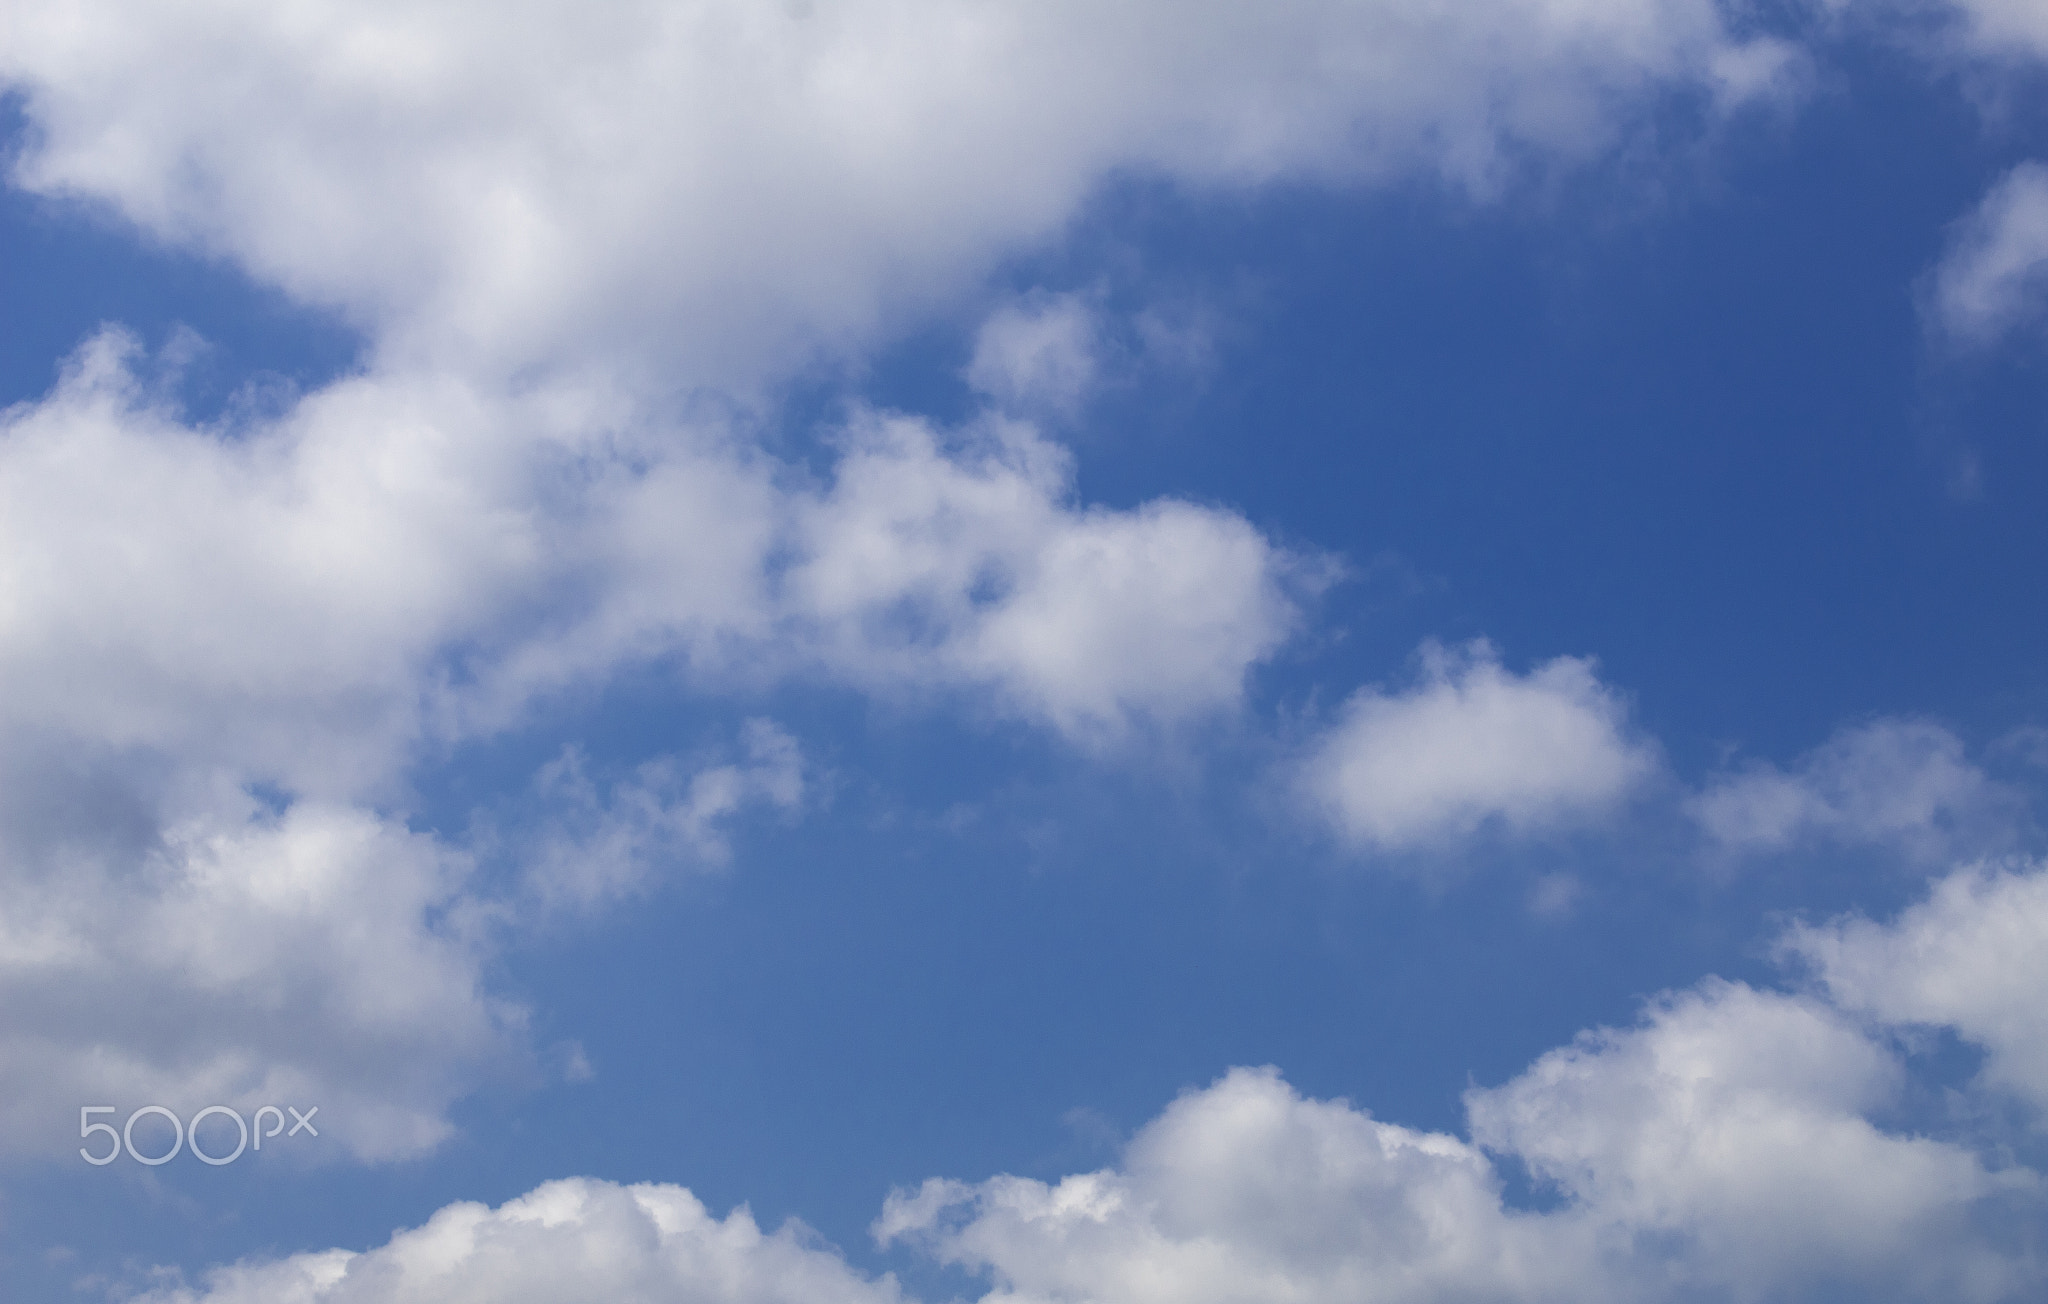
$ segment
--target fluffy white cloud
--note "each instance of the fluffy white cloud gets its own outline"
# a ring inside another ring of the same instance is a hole
[[[1068,1177],[1054,1184],[1007,1176],[976,1185],[938,1180],[892,1196],[874,1230],[883,1240],[910,1239],[943,1261],[994,1272],[997,1284],[987,1304],[1066,1304],[1079,1301],[1164,1302],[1501,1299],[1512,1284],[1528,1299],[1561,1298],[1584,1279],[1585,1246],[1546,1243],[1537,1222],[1503,1210],[1498,1178],[1485,1154],[1464,1141],[1380,1122],[1344,1103],[1303,1100],[1272,1070],[1239,1069],[1205,1090],[1185,1094],[1132,1141],[1121,1168]]]
[[[1707,1292],[1739,1299],[1794,1298],[1825,1283],[1857,1285],[1871,1298],[1970,1297],[1994,1282],[2010,1290],[2018,1263],[2004,1263],[1969,1231],[1970,1209],[2015,1182],[1995,1176],[1961,1145],[1883,1131],[1870,1117],[1894,1100],[1904,1077],[1895,1053],[1838,1013],[1810,1000],[1712,980],[1694,991],[1660,1000],[1637,1029],[1597,1031],[1546,1055],[1513,1083],[1467,1095],[1474,1138],[1490,1150],[1515,1157],[1569,1199],[1558,1219],[1589,1224],[1602,1245],[1638,1247],[1606,1265],[1622,1298]]]
[[[1779,850],[1813,837],[1849,843],[1892,845],[1924,859],[1937,859],[2006,839],[2014,806],[2010,794],[1967,759],[1961,740],[1939,725],[1919,720],[1887,719],[1841,730],[1826,743],[1803,756],[1789,773],[1765,762],[1714,780],[1687,802],[1689,812],[1711,838],[1726,847],[1742,850]]]
[[[1728,984],[1714,984],[1656,1005],[1639,1028],[1592,1034],[1501,1088],[1468,1096],[1475,1142],[1386,1124],[1342,1101],[1303,1100],[1271,1070],[1236,1070],[1205,1090],[1185,1095],[1134,1139],[1120,1167],[1046,1183],[1007,1176],[976,1185],[936,1180],[891,1197],[876,1234],[919,1243],[944,1261],[994,1273],[988,1304],[1247,1304],[1251,1301],[1673,1301],[1704,1298],[1795,1300],[1849,1287],[1868,1299],[2015,1299],[2038,1280],[1971,1227],[1982,1202],[2031,1198],[2031,1175],[1995,1175],[1957,1145],[1881,1132],[1861,1112],[1887,1099],[1899,1073],[1890,1053],[1820,1007]],[[1562,1199],[1542,1213],[1507,1206],[1495,1153],[1526,1165]]]
[[[1240,516],[1168,500],[1120,513],[1068,505],[1069,458],[1026,426],[996,420],[964,433],[965,446],[948,453],[926,422],[872,416],[853,427],[830,491],[804,504],[798,516],[797,563],[784,578],[789,609],[822,645],[826,660],[874,686],[954,684],[992,689],[1010,708],[1085,738],[1118,732],[1135,717],[1168,720],[1238,701],[1246,674],[1290,633],[1298,615],[1290,590],[1314,584],[1313,569],[1271,545]]]
[[[186,1117],[214,1103],[237,1107],[246,1118],[262,1105],[319,1107],[321,1139],[293,1147],[302,1159],[383,1158],[419,1153],[447,1135],[443,1109],[486,1071],[509,1066],[520,1052],[521,1014],[484,991],[481,941],[447,916],[461,905],[472,867],[468,857],[366,812],[309,801],[276,816],[243,808],[193,812],[152,842],[96,856],[72,846],[41,860],[10,853],[0,881],[0,1003],[0,1148],[63,1156],[78,1145],[68,1124],[82,1104],[115,1104],[123,1115],[145,1104],[161,1104]]]
[[[690,429],[604,434],[622,402],[601,389],[568,387],[513,404],[454,383],[378,374],[338,382],[269,424],[233,431],[190,428],[150,401],[131,373],[132,343],[112,333],[85,348],[51,397],[0,416],[0,669],[17,689],[0,704],[0,726],[17,735],[66,736],[216,765],[297,791],[339,795],[378,790],[420,738],[457,739],[505,725],[533,696],[649,656],[680,656],[704,673],[811,670],[872,687],[931,681],[995,688],[1018,711],[1069,728],[1116,726],[1132,711],[1171,716],[1233,703],[1246,673],[1292,626],[1291,560],[1234,514],[1166,500],[1126,513],[1084,509],[1071,501],[1068,455],[1021,424],[994,422],[960,432],[952,449],[923,421],[864,415],[849,431],[831,482],[817,489],[780,487],[789,470]]]
[[[1967,344],[1984,345],[2040,316],[2048,290],[2048,167],[2030,161],[2016,166],[1993,186],[1974,211],[1959,222],[1933,278],[1929,309],[1934,320],[1950,337]],[[2048,17],[2043,17],[2042,50],[2048,54]],[[2044,13],[2039,6],[2027,6],[2036,15]]]
[[[449,634],[473,623],[535,564],[538,541],[503,499],[508,466],[482,446],[478,398],[458,385],[344,382],[303,403],[281,423],[246,435],[191,429],[152,403],[131,372],[132,341],[110,332],[85,345],[50,398],[0,415],[0,675],[17,687],[0,705],[6,732],[85,736],[112,748],[157,750],[189,764],[232,764],[301,790],[344,791],[375,780],[414,732],[429,658]]]
[[[716,1304],[896,1304],[904,1298],[891,1279],[862,1278],[798,1223],[764,1234],[743,1207],[718,1220],[687,1189],[649,1184],[624,1187],[598,1180],[555,1181],[496,1209],[469,1203],[447,1206],[420,1228],[400,1231],[386,1245],[364,1253],[334,1251],[215,1270],[201,1289],[170,1289],[142,1296],[134,1304],[520,1304],[557,1304],[565,1300],[603,1300],[610,1304],[671,1304],[679,1300]]]
[[[1732,36],[1712,0],[1493,0],[1449,6],[1302,0],[1250,10],[1228,2],[1004,5],[932,0],[765,6],[734,0],[582,6],[539,0],[480,5],[207,0],[170,11],[131,0],[83,0],[62,10],[11,2],[0,76],[21,89],[37,132],[16,176],[37,191],[100,198],[155,234],[229,256],[305,300],[335,305],[374,330],[384,354],[493,372],[569,359],[638,363],[640,377],[725,385],[861,339],[894,314],[957,287],[1004,252],[1054,234],[1107,174],[1124,168],[1207,185],[1243,185],[1282,176],[1367,177],[1417,169],[1484,191],[1531,154],[1580,159],[1610,144],[1656,96],[1676,86],[1727,99],[1761,91],[1789,56],[1780,45]]]
[[[1909,909],[1892,925],[1859,918],[1797,928],[1787,939],[1787,950],[1811,963],[1825,988],[1840,1005],[1889,1022],[1946,1026],[1988,1052],[1983,1071],[1987,1082],[2030,1100],[2048,1123],[2048,873],[2011,867],[1987,866],[1951,875],[1937,884],[1929,899]]]
[[[1421,682],[1402,692],[1363,689],[1346,703],[1338,722],[1317,743],[1302,773],[1303,785],[1341,834],[1356,844],[1406,848],[1469,835],[1492,821],[1515,833],[1529,833],[1594,818],[1610,810],[1658,765],[1652,747],[1629,736],[1623,699],[1597,679],[1590,661],[1560,657],[1520,677],[1504,669],[1491,646],[1480,641],[1455,652],[1432,644],[1423,648]]]

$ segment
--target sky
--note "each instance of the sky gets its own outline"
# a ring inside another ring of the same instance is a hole
[[[0,1296],[123,1303],[1264,1304],[2036,1300],[2048,1295],[2048,602],[2048,10],[2024,0],[1299,0],[1261,5],[946,0],[296,3],[0,3]]]

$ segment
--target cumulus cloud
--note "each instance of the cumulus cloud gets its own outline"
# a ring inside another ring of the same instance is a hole
[[[1812,1000],[1711,980],[1697,989],[1659,1000],[1635,1029],[1597,1031],[1541,1058],[1522,1076],[1499,1088],[1467,1095],[1473,1136],[1485,1148],[1517,1158],[1568,1199],[1560,1219],[1582,1223],[1606,1245],[1641,1244],[1640,1259],[1607,1264],[1624,1299],[1638,1289],[1682,1295],[1703,1290],[1738,1299],[1797,1297],[1822,1286],[1854,1285],[1892,1298],[1964,1297],[1995,1281],[2010,1289],[2016,1269],[1969,1229],[1972,1208],[2007,1187],[2031,1187],[2033,1174],[1995,1175],[1965,1146],[1884,1131],[1870,1117],[1896,1099],[1904,1074],[1894,1052],[1844,1016]]]
[[[134,1304],[454,1304],[462,1300],[499,1304],[552,1304],[571,1299],[602,1300],[619,1304],[669,1304],[680,1299],[715,1304],[896,1304],[904,1298],[892,1280],[863,1278],[798,1223],[764,1234],[744,1207],[718,1220],[684,1188],[650,1184],[623,1186],[592,1180],[555,1181],[494,1210],[473,1202],[447,1206],[422,1227],[398,1232],[387,1245],[362,1253],[334,1251],[218,1269],[199,1289],[156,1290]]]
[[[2048,1124],[2048,874],[2015,866],[1988,865],[1950,875],[1936,885],[1931,895],[1888,925],[1858,918],[1796,928],[1785,941],[1788,952],[1807,961],[1830,996],[1842,1006],[1887,1022],[1947,1027],[1988,1052],[1983,1072],[1987,1082],[2029,1100]]]
[[[1517,1225],[1502,1208],[1498,1180],[1487,1157],[1469,1142],[1380,1122],[1340,1101],[1303,1100],[1270,1069],[1238,1069],[1206,1089],[1185,1094],[1135,1137],[1120,1167],[1046,1183],[1009,1176],[974,1185],[938,1180],[892,1196],[875,1228],[882,1240],[911,1239],[945,1262],[993,1272],[998,1286],[985,1301],[1188,1301],[1488,1298],[1505,1286],[1499,1259],[1527,1257],[1531,1299],[1557,1294],[1584,1275],[1567,1257],[1544,1261],[1534,1225]]]
[[[1609,811],[1658,766],[1653,748],[1629,735],[1624,699],[1599,681],[1589,660],[1559,657],[1519,677],[1504,668],[1491,646],[1481,641],[1453,651],[1433,644],[1423,648],[1421,681],[1401,692],[1364,688],[1346,703],[1336,724],[1316,744],[1302,772],[1303,786],[1338,831],[1355,844],[1405,849],[1471,835],[1485,825],[1496,824],[1515,834],[1526,834],[1593,819]]]
[[[1009,708],[1084,738],[1117,732],[1136,718],[1169,720],[1237,702],[1248,670],[1272,652],[1297,623],[1296,595],[1316,581],[1313,566],[1280,550],[1235,514],[1166,499],[1128,512],[1078,508],[1068,503],[1069,455],[1025,426],[998,420],[966,433],[966,445],[948,453],[929,424],[911,418],[874,416],[853,426],[832,487],[798,511],[797,556],[784,581],[791,609],[841,671],[873,684],[962,685],[992,689]]]
[[[181,809],[182,818],[151,841],[95,857],[73,847],[41,860],[10,853],[0,883],[0,997],[8,1011],[0,1035],[0,1148],[54,1156],[76,1147],[64,1122],[81,1104],[164,1105],[184,1116],[220,1103],[250,1115],[263,1105],[321,1108],[322,1140],[296,1152],[313,1159],[400,1157],[430,1149],[449,1133],[443,1110],[483,1073],[508,1067],[521,1051],[522,1013],[484,990],[482,941],[446,918],[463,900],[473,866],[461,853],[365,811],[307,800],[278,816],[251,809]]]
[[[503,373],[572,356],[720,386],[782,367],[811,349],[857,345],[894,314],[948,292],[1008,251],[1054,235],[1106,175],[1121,168],[1225,187],[1289,176],[1356,178],[1419,170],[1483,192],[1532,154],[1578,160],[1609,146],[1643,106],[1674,86],[1719,96],[1757,91],[1789,56],[1779,43],[1733,36],[1712,0],[1490,1],[1447,7],[1306,0],[1251,11],[1228,3],[970,5],[939,0],[765,7],[736,0],[608,5],[600,15],[567,3],[275,6],[220,0],[167,12],[132,0],[91,0],[62,14],[15,5],[0,75],[22,91],[37,133],[15,174],[30,189],[100,199],[154,234],[228,256],[306,301],[334,305],[375,330],[382,354]]]
[[[1929,311],[1936,325],[1955,341],[1981,347],[2039,318],[2048,289],[2048,167],[2030,161],[2014,167],[1990,189],[1973,212],[1958,223],[1932,279]],[[2048,26],[2043,26],[2043,50],[2048,53]],[[2039,6],[2027,7],[2039,15]]]
[[[998,688],[1020,710],[1058,724],[1115,722],[1129,709],[1171,714],[1232,702],[1246,672],[1290,627],[1289,558],[1232,513],[1167,500],[1119,513],[1074,504],[1068,455],[1024,424],[995,421],[946,436],[920,420],[871,414],[854,421],[828,486],[780,488],[788,472],[710,432],[674,428],[635,437],[585,426],[620,419],[602,390],[569,387],[514,404],[453,382],[377,374],[340,382],[258,429],[195,429],[147,400],[132,376],[133,342],[115,332],[86,346],[51,396],[0,416],[1,670],[21,690],[0,705],[4,725],[238,767],[267,783],[333,795],[375,789],[420,738],[458,739],[505,725],[531,697],[650,656],[679,656],[707,672],[764,658],[783,671],[812,667],[859,684],[926,677]]]
[[[1940,859],[2007,839],[2015,811],[2012,795],[1967,759],[1961,740],[1940,725],[1921,720],[1886,719],[1844,729],[1803,757],[1788,771],[1763,762],[1711,781],[1687,803],[1690,814],[1713,840],[1733,850],[1778,851],[1816,838],[1851,844],[1893,846],[1921,859]]]
[[[506,470],[480,448],[478,399],[458,385],[346,382],[315,396],[273,427],[241,437],[191,428],[151,401],[132,376],[133,340],[111,331],[84,346],[51,396],[0,415],[0,674],[19,688],[0,707],[6,729],[93,738],[111,747],[155,750],[191,763],[232,763],[304,791],[342,792],[372,780],[417,728],[417,701],[434,646],[521,578],[536,550],[523,521],[493,501]]]
[[[1388,1124],[1345,1102],[1303,1099],[1271,1069],[1240,1069],[1180,1099],[1135,1138],[1119,1167],[1047,1183],[1009,1176],[974,1185],[938,1180],[892,1196],[875,1230],[996,1278],[984,1304],[1237,1304],[1241,1301],[1652,1301],[1706,1298],[1807,1298],[1825,1288],[1864,1287],[1871,1299],[1917,1299],[1952,1288],[1973,1299],[2010,1298],[2025,1271],[1969,1232],[1971,1208],[2010,1187],[1958,1146],[1882,1133],[1858,1114],[1896,1072],[1885,1051],[1822,1012],[1736,986],[1712,985],[1656,1008],[1639,1028],[1602,1033],[1548,1057],[1505,1087],[1468,1097],[1475,1141]],[[1523,1163],[1557,1190],[1558,1207],[1542,1212],[1510,1206],[1496,1155]],[[1775,1048],[1794,1052],[1783,1066],[1764,1059]]]

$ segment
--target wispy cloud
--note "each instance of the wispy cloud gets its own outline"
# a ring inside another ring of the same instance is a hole
[[[1817,842],[1894,847],[1912,857],[1934,863],[2009,847],[2015,836],[2023,806],[2018,796],[1967,758],[1962,741],[1942,726],[1925,720],[1882,719],[1844,729],[1785,769],[1763,762],[1714,778],[1686,802],[1690,815],[1716,844],[1735,851],[1782,851]]]
[[[2048,304],[2048,167],[2030,161],[2012,168],[1986,194],[1975,209],[1956,224],[1941,261],[1932,274],[1928,310],[1933,323],[1948,339],[1963,346],[1984,347],[2039,321]]]

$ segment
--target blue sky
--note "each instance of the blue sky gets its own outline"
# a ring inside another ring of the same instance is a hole
[[[2048,765],[2042,385],[2048,282],[2048,22],[2000,0],[1753,7],[1692,0],[1132,6],[627,4],[150,8],[100,0],[8,11],[0,453],[0,1268],[9,1299],[411,1301],[1831,1300],[2040,1298],[2048,1221],[2048,894],[2039,811]],[[80,1159],[80,1108],[319,1108],[319,1128],[220,1165]]]

